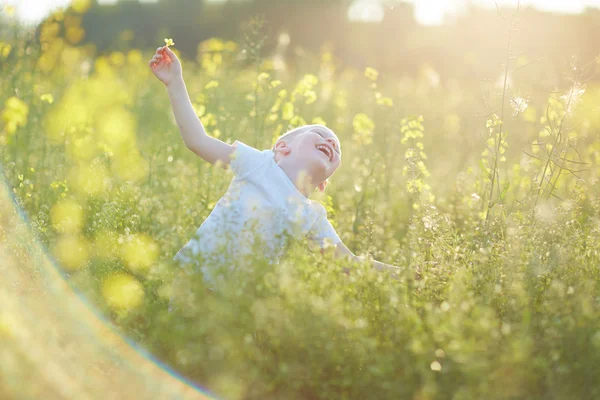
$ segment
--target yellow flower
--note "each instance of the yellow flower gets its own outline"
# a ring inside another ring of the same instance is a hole
[[[167,47],[171,46],[175,46],[173,45],[175,44],[171,38],[165,38],[164,40],[166,44]]]
[[[237,43],[236,43],[232,41],[227,41],[224,45],[224,50],[231,52],[232,52],[236,51],[238,47]]]
[[[52,104],[54,100],[52,94],[44,94],[39,98],[43,101],[45,101],[49,104]]]
[[[393,105],[393,101],[392,99],[388,97],[384,97],[380,92],[377,92],[375,95],[377,104],[379,105],[383,105],[388,107],[392,107]]]
[[[0,56],[4,57],[4,58],[8,57],[12,49],[12,48],[11,44],[2,42],[0,42]]]
[[[353,127],[357,133],[362,134],[368,134],[368,135],[372,134],[375,127],[374,123],[365,113],[360,113],[354,116],[353,123]]]
[[[214,80],[212,80],[206,84],[205,89],[206,90],[213,88],[215,88],[219,86],[219,82]]]
[[[127,62],[132,65],[138,65],[143,60],[142,53],[138,50],[136,49],[132,49],[134,50],[130,50],[127,54]]]
[[[126,57],[124,56],[126,55],[121,52],[114,52],[109,55],[109,60],[112,65],[117,66],[123,66],[126,61]]]
[[[65,199],[53,205],[50,211],[50,215],[52,227],[57,231],[61,233],[75,234],[81,231],[84,224],[84,212],[82,206],[71,200]]]
[[[86,12],[91,6],[91,1],[89,0],[73,0],[71,4],[72,9],[76,12],[80,14],[82,14]]]
[[[143,286],[139,281],[130,275],[125,273],[116,273],[105,279],[102,284],[102,293],[106,302],[109,306],[117,311],[125,312],[138,306],[142,303],[145,294]]]
[[[201,52],[220,52],[224,50],[224,44],[220,39],[216,38],[211,38],[200,43],[199,46]]]
[[[317,97],[315,92],[311,90],[308,91],[304,93],[305,101],[306,104],[311,104],[317,100]]]
[[[352,138],[361,144],[371,144],[375,126],[374,122],[364,113],[360,113],[354,116],[353,123],[352,121],[355,132]]]
[[[85,36],[85,30],[80,27],[67,27],[66,30],[65,36],[68,41],[72,44],[76,44],[80,42]]]
[[[315,86],[318,82],[318,78],[315,75],[311,74],[306,74],[303,78],[303,82],[307,87],[311,87]]]
[[[26,125],[29,110],[27,104],[17,98],[13,96],[8,99],[5,103],[5,108],[0,114],[0,119],[4,124],[4,128],[7,133],[11,134],[16,132],[17,128]]]
[[[365,77],[373,81],[376,81],[378,77],[378,71],[373,68],[369,67],[368,66],[365,70]]]
[[[258,75],[257,80],[259,82],[264,81],[270,77],[270,74],[266,72],[262,72]]]
[[[143,233],[135,236],[121,247],[121,256],[125,264],[131,271],[139,273],[146,272],[158,257],[160,253],[160,249],[158,245],[151,237]]]
[[[74,272],[84,267],[87,263],[89,259],[89,252],[90,244],[84,236],[80,234],[68,234],[60,237],[52,246],[53,253],[58,261],[59,261],[62,268],[70,272]]]

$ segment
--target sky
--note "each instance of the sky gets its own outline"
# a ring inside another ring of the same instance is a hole
[[[431,25],[436,25],[442,22],[444,17],[459,12],[468,2],[486,7],[495,8],[495,0],[356,0],[349,11],[349,18],[355,20],[371,20],[376,21],[382,18],[385,7],[392,7],[396,4],[404,1],[414,3],[415,7],[415,17],[420,24]],[[54,8],[67,6],[72,0],[0,0],[0,5],[11,5],[15,7],[17,17],[23,21],[30,23],[38,22]],[[556,12],[577,13],[581,12],[587,7],[600,7],[600,0],[520,0],[523,6],[531,5],[541,10]],[[497,0],[499,5],[516,5],[518,0]],[[112,4],[118,0],[98,0],[99,3]],[[137,0],[141,2],[154,2],[159,0]],[[223,2],[227,0],[206,0],[216,2]]]

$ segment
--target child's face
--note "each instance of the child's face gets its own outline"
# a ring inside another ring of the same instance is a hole
[[[299,134],[287,143],[282,140],[276,144],[276,149],[281,151],[282,154],[308,171],[313,175],[313,182],[320,183],[326,181],[337,169],[341,163],[341,153],[339,140],[335,135],[321,130],[311,130]]]

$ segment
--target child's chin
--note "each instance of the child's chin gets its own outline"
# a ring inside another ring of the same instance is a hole
[[[328,174],[331,169],[331,165],[328,161],[324,160],[316,160],[316,162],[312,165],[317,169],[323,172],[323,174]]]

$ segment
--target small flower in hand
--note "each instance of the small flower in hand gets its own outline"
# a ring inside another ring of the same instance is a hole
[[[165,38],[164,40],[166,44],[167,47],[172,46],[174,46],[175,43],[173,42],[172,38]]]

